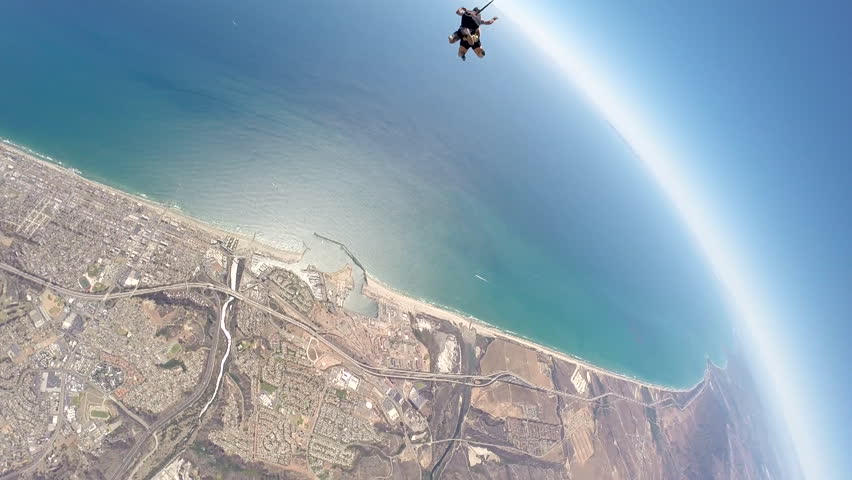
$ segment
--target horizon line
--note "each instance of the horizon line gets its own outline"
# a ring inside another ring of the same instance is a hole
[[[745,338],[757,352],[757,360],[764,364],[769,382],[781,398],[771,399],[779,403],[785,423],[789,428],[799,461],[810,472],[820,478],[824,459],[815,454],[822,448],[811,444],[805,445],[796,440],[802,438],[816,439],[808,421],[791,412],[799,410],[795,393],[781,377],[780,371],[792,372],[780,353],[779,335],[771,329],[770,315],[752,277],[723,232],[710,213],[711,209],[677,165],[675,157],[644,127],[646,123],[638,113],[632,110],[627,101],[617,96],[617,90],[584,56],[576,41],[565,32],[551,32],[527,12],[530,7],[521,6],[510,0],[504,0],[499,7],[531,42],[542,51],[541,55],[553,61],[554,70],[572,84],[596,110],[652,177],[672,205],[704,259],[725,293],[727,302],[734,312],[735,326],[743,326]],[[782,368],[770,368],[774,364]]]

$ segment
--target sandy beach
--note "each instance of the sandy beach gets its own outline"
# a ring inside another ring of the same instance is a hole
[[[534,342],[512,333],[500,329],[474,317],[463,315],[404,294],[383,283],[366,271],[367,278],[362,294],[375,300],[382,300],[396,305],[413,313],[422,313],[447,320],[462,328],[473,328],[479,335],[505,339],[539,351],[564,361],[575,363],[598,374],[628,381],[655,389],[677,392],[691,391],[701,380],[690,388],[679,388],[651,383],[593,365],[577,357]],[[198,229],[208,232],[214,238],[234,237],[240,239],[239,251],[252,251],[290,263],[295,263],[301,260],[305,252],[304,248],[300,251],[287,250],[265,243],[260,239],[250,237],[239,232],[235,232],[212,226],[202,221],[193,218],[176,209],[86,178],[71,169],[55,163],[34,153],[28,152],[4,139],[0,144],[0,149],[12,151],[29,159],[68,175],[72,175],[81,181],[94,186],[161,210],[171,216]]]
[[[488,337],[501,338],[547,354],[564,361],[577,364],[598,374],[628,381],[651,388],[675,392],[687,392],[695,388],[701,381],[688,388],[678,388],[646,382],[639,379],[602,368],[589,363],[577,357],[534,342],[509,332],[502,330],[476,318],[457,313],[411,297],[399,292],[367,273],[367,281],[363,289],[363,294],[371,298],[394,304],[413,313],[421,313],[447,320],[462,328],[472,328],[477,334]]]

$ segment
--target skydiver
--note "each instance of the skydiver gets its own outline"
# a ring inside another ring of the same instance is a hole
[[[480,58],[485,57],[485,52],[481,45],[480,36],[480,25],[490,25],[497,21],[498,17],[494,17],[490,20],[483,20],[480,15],[481,9],[477,7],[471,10],[461,7],[455,13],[462,17],[459,29],[448,37],[450,45],[461,40],[458,52],[458,55],[464,62],[468,49],[473,48],[476,55]]]

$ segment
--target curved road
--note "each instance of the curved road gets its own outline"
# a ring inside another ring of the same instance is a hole
[[[679,405],[671,394],[653,402],[645,402],[613,392],[608,392],[592,397],[587,397],[538,386],[514,373],[507,371],[501,371],[486,375],[423,372],[373,366],[360,361],[352,357],[341,348],[317,332],[315,328],[299,320],[286,315],[243,295],[227,286],[212,283],[188,282],[137,289],[132,291],[115,293],[108,293],[104,295],[81,292],[59,286],[50,281],[42,279],[0,261],[0,269],[40,285],[50,288],[59,293],[80,299],[102,301],[170,291],[202,289],[223,293],[271,316],[304,330],[348,362],[369,374],[379,377],[431,381],[439,381],[462,384],[473,387],[485,387],[498,381],[505,382],[546,393],[588,402],[593,402],[606,397],[611,397],[649,407],[656,407],[668,403],[682,409],[687,408],[693,400],[702,394],[707,382],[706,378],[701,383],[699,391],[684,405]],[[197,400],[208,386],[212,372],[210,365],[214,362],[221,330],[217,329],[214,345],[209,356],[202,387],[191,397],[177,406],[170,415],[154,423],[126,456],[121,469],[112,477],[118,479],[128,469],[139,449],[155,431],[171,420],[192,403]]]
[[[156,434],[157,430],[171,421],[202,396],[207,389],[212,378],[215,365],[216,353],[218,348],[221,330],[216,328],[216,333],[208,357],[204,370],[204,374],[201,384],[192,395],[171,409],[171,413],[153,423],[147,431],[143,433],[126,455],[120,467],[112,477],[114,480],[123,479],[125,474],[133,465],[135,457],[151,436]]]
[[[60,293],[82,299],[100,301],[109,298],[129,298],[135,296],[161,292],[194,289],[205,289],[222,293],[231,296],[252,307],[306,331],[345,360],[368,373],[380,377],[432,381],[445,381],[451,383],[460,383],[474,387],[485,387],[497,381],[507,382],[548,393],[590,402],[607,397],[613,397],[648,407],[654,407],[672,399],[671,395],[653,402],[643,402],[631,397],[626,397],[614,392],[608,392],[592,397],[586,397],[538,386],[515,373],[503,370],[486,375],[424,372],[373,366],[357,360],[335,344],[317,332],[315,328],[299,320],[286,315],[241,294],[226,286],[211,283],[189,282],[152,287],[126,292],[103,295],[85,293],[65,288],[22,271],[10,265],[0,262],[0,269],[50,288]],[[702,391],[706,382],[702,380],[700,388]]]

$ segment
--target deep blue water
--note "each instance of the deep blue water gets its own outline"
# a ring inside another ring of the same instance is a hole
[[[389,12],[389,3],[218,1],[81,2],[67,3],[14,0],[4,2],[0,25],[3,69],[0,75],[0,135],[70,164],[92,178],[181,207],[191,215],[284,242],[318,233],[346,242],[372,274],[402,291],[464,312],[612,369],[664,384],[691,385],[700,377],[706,355],[720,361],[731,340],[730,320],[716,284],[666,200],[602,118],[567,87],[529,61],[510,28],[488,27],[483,37],[489,57],[461,63],[444,38],[455,28],[454,6],[444,1],[403,4],[402,13]]]

